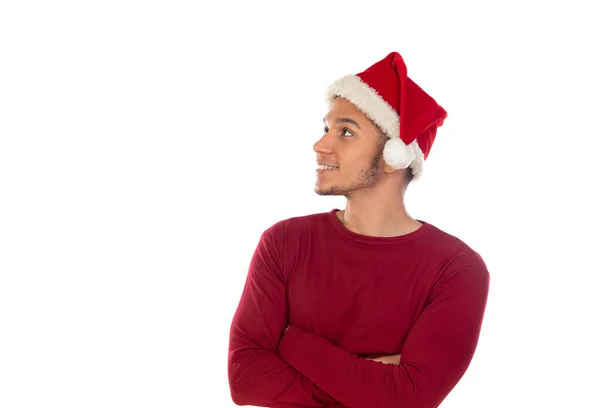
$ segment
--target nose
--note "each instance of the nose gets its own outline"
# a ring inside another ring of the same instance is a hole
[[[316,153],[326,154],[330,154],[332,153],[332,149],[329,142],[328,141],[327,134],[326,132],[313,146],[313,151]]]

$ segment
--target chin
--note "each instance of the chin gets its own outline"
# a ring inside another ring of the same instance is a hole
[[[317,185],[314,189],[314,192],[318,195],[328,195],[327,192],[327,190],[322,187],[318,186]]]
[[[344,195],[344,192],[339,188],[335,186],[328,186],[330,187],[324,186],[317,186],[313,189],[315,193],[321,196],[335,196]]]

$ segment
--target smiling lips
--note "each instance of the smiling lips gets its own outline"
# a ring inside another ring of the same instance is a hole
[[[321,174],[335,170],[339,167],[335,166],[333,166],[325,164],[318,164],[317,169],[317,173],[320,174]]]
[[[337,166],[335,166],[324,164],[319,164],[317,167],[318,170],[332,170],[337,169]]]

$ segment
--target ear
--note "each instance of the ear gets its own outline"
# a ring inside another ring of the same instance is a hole
[[[386,174],[390,174],[395,172],[399,172],[403,174],[408,170],[406,169],[396,169],[392,167],[384,161],[383,160],[383,165],[384,171]]]
[[[384,167],[384,171],[387,175],[388,174],[398,171],[397,169],[394,169],[390,166],[384,161],[383,163]]]

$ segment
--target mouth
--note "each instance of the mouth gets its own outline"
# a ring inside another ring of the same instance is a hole
[[[330,172],[335,170],[339,168],[336,166],[322,165],[318,165],[316,170],[318,174],[322,174]]]

